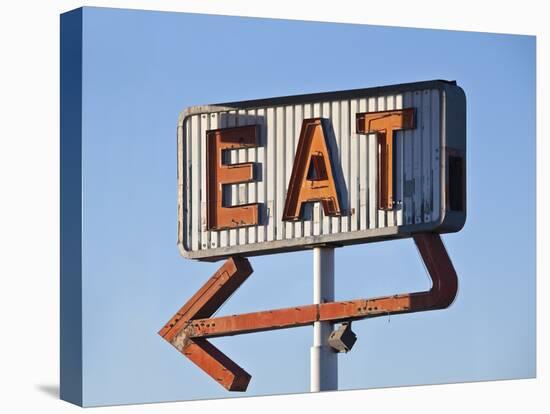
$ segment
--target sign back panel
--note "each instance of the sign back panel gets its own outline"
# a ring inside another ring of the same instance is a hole
[[[428,81],[382,87],[190,107],[181,114],[178,127],[178,244],[184,257],[203,260],[216,260],[235,254],[248,256],[304,249],[323,244],[342,245],[409,237],[418,232],[452,232],[460,230],[466,218],[466,170],[465,95],[455,82]],[[293,171],[296,161],[308,168],[306,185],[321,180],[314,175],[331,173],[326,182],[335,183],[337,208],[331,212],[321,200],[301,204],[298,217],[289,218],[284,213]],[[307,153],[303,159],[296,156],[303,128],[316,122],[321,125],[326,151]],[[222,147],[212,147],[213,138],[223,142],[223,134],[230,138]],[[213,155],[220,156],[219,168],[213,168]],[[219,220],[212,220],[217,210],[220,215]],[[210,223],[225,223],[216,227]]]

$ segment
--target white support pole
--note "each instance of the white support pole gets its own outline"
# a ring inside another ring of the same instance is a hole
[[[337,390],[338,386],[338,374],[337,355],[328,344],[328,338],[334,327],[330,322],[314,322],[314,329],[313,344],[311,352],[310,391],[315,392],[333,390]],[[334,301],[334,248],[328,247],[314,247],[314,254],[313,297],[313,303],[317,304]]]

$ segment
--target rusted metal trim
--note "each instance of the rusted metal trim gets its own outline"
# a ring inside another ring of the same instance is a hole
[[[429,291],[401,294],[374,298],[324,303],[317,305],[298,306],[279,309],[213,318],[196,319],[191,321],[190,326],[192,330],[189,334],[191,338],[203,338],[242,334],[310,325],[318,321],[330,321],[335,323],[350,320],[357,320],[394,314],[418,312],[428,310],[445,308],[451,304],[456,294],[457,288],[457,276],[451,261],[439,235],[434,233],[425,233],[414,236],[415,243],[427,268],[432,281],[432,286]]]
[[[245,391],[250,380],[250,375],[205,339],[207,338],[242,334],[310,325],[319,321],[343,322],[396,314],[416,312],[446,308],[454,301],[458,287],[458,279],[454,268],[439,234],[433,233],[422,233],[413,237],[432,282],[430,290],[426,291],[364,299],[317,304],[212,318],[209,318],[218,308],[244,281],[253,272],[247,259],[240,257],[231,257],[158,333],[215,380],[230,391]]]

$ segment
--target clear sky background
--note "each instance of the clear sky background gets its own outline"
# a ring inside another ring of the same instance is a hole
[[[176,245],[176,127],[179,112],[190,105],[375,86],[432,79],[455,79],[467,94],[468,150],[468,218],[462,232],[443,236],[459,277],[459,293],[453,305],[446,310],[374,319],[353,323],[359,339],[350,353],[339,356],[339,389],[347,389],[532,377],[535,373],[535,37],[519,36],[170,13],[88,8],[84,10],[83,119],[83,311],[84,405],[99,405],[243,396],[227,392],[162,339],[156,332],[222,263],[200,263],[181,258]],[[312,341],[312,327],[299,328],[216,339],[211,341],[253,376],[246,395],[304,392],[309,391],[309,354]],[[336,300],[341,300],[428,289],[430,283],[411,239],[341,248],[336,251]],[[251,258],[254,273],[217,314],[221,315],[312,303],[312,251]]]

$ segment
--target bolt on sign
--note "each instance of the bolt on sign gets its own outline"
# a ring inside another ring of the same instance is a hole
[[[202,260],[216,260],[234,255],[248,256],[306,249],[316,245],[345,245],[408,237],[427,232],[446,233],[461,230],[466,218],[466,166],[465,95],[455,81],[435,80],[390,86],[189,107],[181,114],[178,126],[178,244],[184,257]]]

